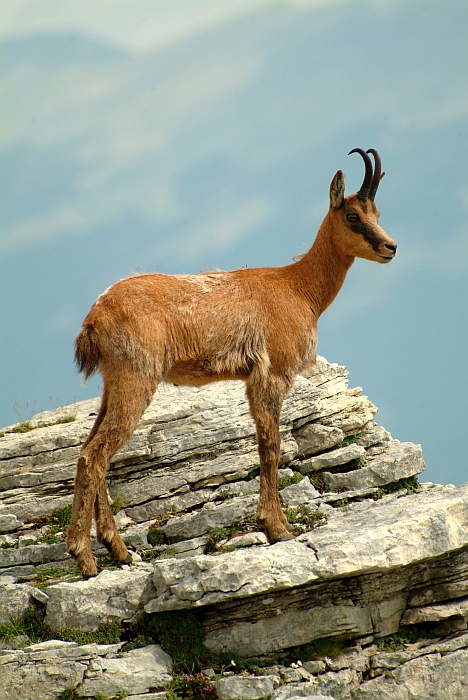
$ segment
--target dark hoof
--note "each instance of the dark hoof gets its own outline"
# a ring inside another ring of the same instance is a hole
[[[119,537],[116,537],[109,540],[102,538],[101,542],[106,548],[108,552],[109,559],[113,562],[123,564],[127,564],[132,562],[132,557],[130,553],[125,545]]]
[[[99,574],[99,571],[96,571],[96,573],[82,573],[82,579],[84,580],[88,580],[95,577]]]
[[[109,558],[112,563],[121,564],[128,564],[133,563],[133,560],[132,553],[128,550],[124,558],[119,557],[114,555],[114,557],[109,551]]]
[[[289,541],[295,539],[295,536],[289,532],[282,532],[274,539],[270,542],[270,544],[274,544],[280,542]]]
[[[98,575],[99,572],[96,565],[96,559],[92,556],[81,554],[75,557],[74,557],[78,566],[81,575],[84,580],[87,580],[94,577]]]
[[[289,541],[295,539],[295,535],[290,532],[284,532],[279,536],[279,540],[277,541]]]

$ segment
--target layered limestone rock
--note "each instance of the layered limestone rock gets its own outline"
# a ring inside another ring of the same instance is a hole
[[[284,405],[281,420],[280,495],[297,535],[294,540],[269,546],[254,522],[259,486],[255,430],[241,383],[218,383],[202,389],[162,386],[130,441],[114,458],[107,478],[119,528],[133,553],[134,563],[114,569],[105,568],[95,579],[81,581],[64,545],[66,507],[71,503],[76,458],[98,412],[98,399],[37,415],[28,426],[9,426],[0,438],[0,625],[22,618],[33,605],[45,611],[45,627],[59,636],[65,627],[92,631],[112,619],[123,625],[168,611],[191,610],[204,628],[208,650],[272,660],[268,674],[238,676],[231,670],[215,680],[219,698],[289,697],[368,698],[437,698],[437,677],[444,679],[444,692],[453,675],[453,698],[467,698],[462,669],[468,655],[468,488],[425,484],[418,488],[415,476],[425,469],[420,446],[398,441],[374,422],[375,406],[357,389],[348,389],[346,370],[320,358],[314,371],[298,378]],[[17,687],[20,698],[56,698],[72,686],[80,697],[113,696],[124,690],[131,697],[159,698],[169,682],[170,661],[156,644],[123,653],[118,645],[82,645],[58,640],[32,645],[19,638],[13,645],[25,648],[0,650],[0,699],[13,697],[6,688]],[[304,656],[294,668],[277,663],[289,650],[324,639],[342,640],[349,649],[338,658]],[[429,626],[441,639],[393,652],[382,651],[374,641],[419,625]],[[97,557],[106,553],[92,540]]]
[[[229,485],[243,480],[259,466],[255,437],[255,427],[249,411],[242,382],[222,382],[200,389],[162,385],[129,442],[114,458],[109,473],[109,489],[112,496],[124,503],[127,513],[138,522],[150,519],[162,512],[192,508],[230,495]],[[71,502],[75,466],[80,447],[90,430],[98,411],[99,400],[91,400],[39,415],[29,422],[35,429],[25,433],[10,432],[19,426],[4,429],[0,444],[0,518],[8,516],[23,520],[46,514]],[[356,389],[348,390],[346,369],[320,359],[315,372],[308,378],[300,376],[284,403],[281,417],[282,463],[300,462],[304,456],[333,448],[347,435],[363,431],[372,435],[372,418],[378,409]],[[65,418],[74,418],[73,422],[56,424]],[[319,437],[326,432],[327,438],[321,445]],[[423,469],[422,459],[414,473]],[[379,444],[383,437],[379,434],[375,439]],[[320,431],[312,437],[311,429]],[[388,443],[390,435],[383,438]]]
[[[81,697],[93,697],[98,694],[107,697],[114,697],[124,689],[131,689],[133,695],[146,694],[152,689],[165,689],[171,681],[170,671],[172,666],[171,658],[156,644],[124,653],[118,653],[122,644],[102,645],[95,644],[79,645],[73,642],[57,641],[53,640],[28,646],[21,650],[13,650],[0,653],[0,698],[12,700],[52,700],[57,698],[65,691],[73,691]]]

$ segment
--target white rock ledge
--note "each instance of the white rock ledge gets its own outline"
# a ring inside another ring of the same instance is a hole
[[[420,562],[463,547],[468,544],[468,484],[457,488],[450,486],[442,486],[401,498],[354,504],[332,512],[327,525],[302,535],[298,539],[264,548],[231,552],[215,556],[198,555],[188,560],[167,559],[155,563],[153,581],[157,595],[144,609],[148,612],[204,606],[231,599],[240,598],[306,585],[316,580],[386,571]]]
[[[153,597],[155,592],[151,581],[152,567],[138,566],[133,569],[105,570],[97,577],[86,581],[80,581],[73,583],[61,583],[53,585],[48,588],[49,601],[47,606],[46,623],[51,629],[57,631],[66,627],[76,627],[86,630],[96,629],[101,624],[110,619],[129,620],[138,611]]]

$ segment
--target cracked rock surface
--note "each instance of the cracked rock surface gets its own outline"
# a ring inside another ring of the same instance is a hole
[[[255,432],[241,383],[218,383],[200,390],[165,386],[158,392],[130,441],[114,458],[106,482],[117,513],[116,522],[133,555],[133,564],[112,568],[94,539],[92,544],[102,570],[96,578],[82,582],[65,550],[66,510],[71,502],[76,458],[98,412],[98,399],[35,416],[29,432],[19,433],[7,426],[0,441],[0,625],[26,618],[30,609],[42,612],[49,633],[60,636],[65,628],[93,631],[108,621],[118,621],[124,630],[145,616],[184,610],[196,614],[208,651],[247,658],[260,657],[264,666],[259,671],[207,670],[220,698],[393,698],[403,700],[443,697],[466,700],[468,656],[468,486],[417,484],[416,476],[425,469],[420,445],[399,442],[373,420],[377,409],[358,389],[348,389],[346,369],[320,358],[314,370],[299,378],[285,401],[281,419],[280,496],[297,538],[270,547],[254,522],[259,486]],[[135,700],[163,700],[172,680],[170,658],[157,643],[123,652],[120,644],[83,644],[55,639],[32,645],[25,634],[0,639],[0,700],[56,698],[73,686],[80,697],[115,696],[124,691]],[[332,657],[319,650],[326,640],[341,643],[340,652]]]

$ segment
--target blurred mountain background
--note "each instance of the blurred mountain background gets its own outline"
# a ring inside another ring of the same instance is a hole
[[[95,297],[112,283],[134,271],[199,272],[205,269],[288,264],[292,256],[309,248],[328,207],[328,187],[337,168],[345,171],[348,195],[361,187],[363,160],[346,154],[354,147],[378,148],[387,174],[375,199],[381,211],[381,226],[398,242],[398,257],[388,267],[357,260],[339,296],[319,322],[319,353],[348,367],[351,386],[360,385],[379,408],[377,420],[399,439],[423,443],[429,481],[461,483],[468,479],[466,450],[468,378],[466,351],[468,344],[468,4],[462,0],[356,1],[244,0],[109,1],[3,0],[0,36],[2,108],[1,147],[1,426],[29,418],[29,414],[99,394],[99,377],[83,387],[73,365],[73,340]]]

